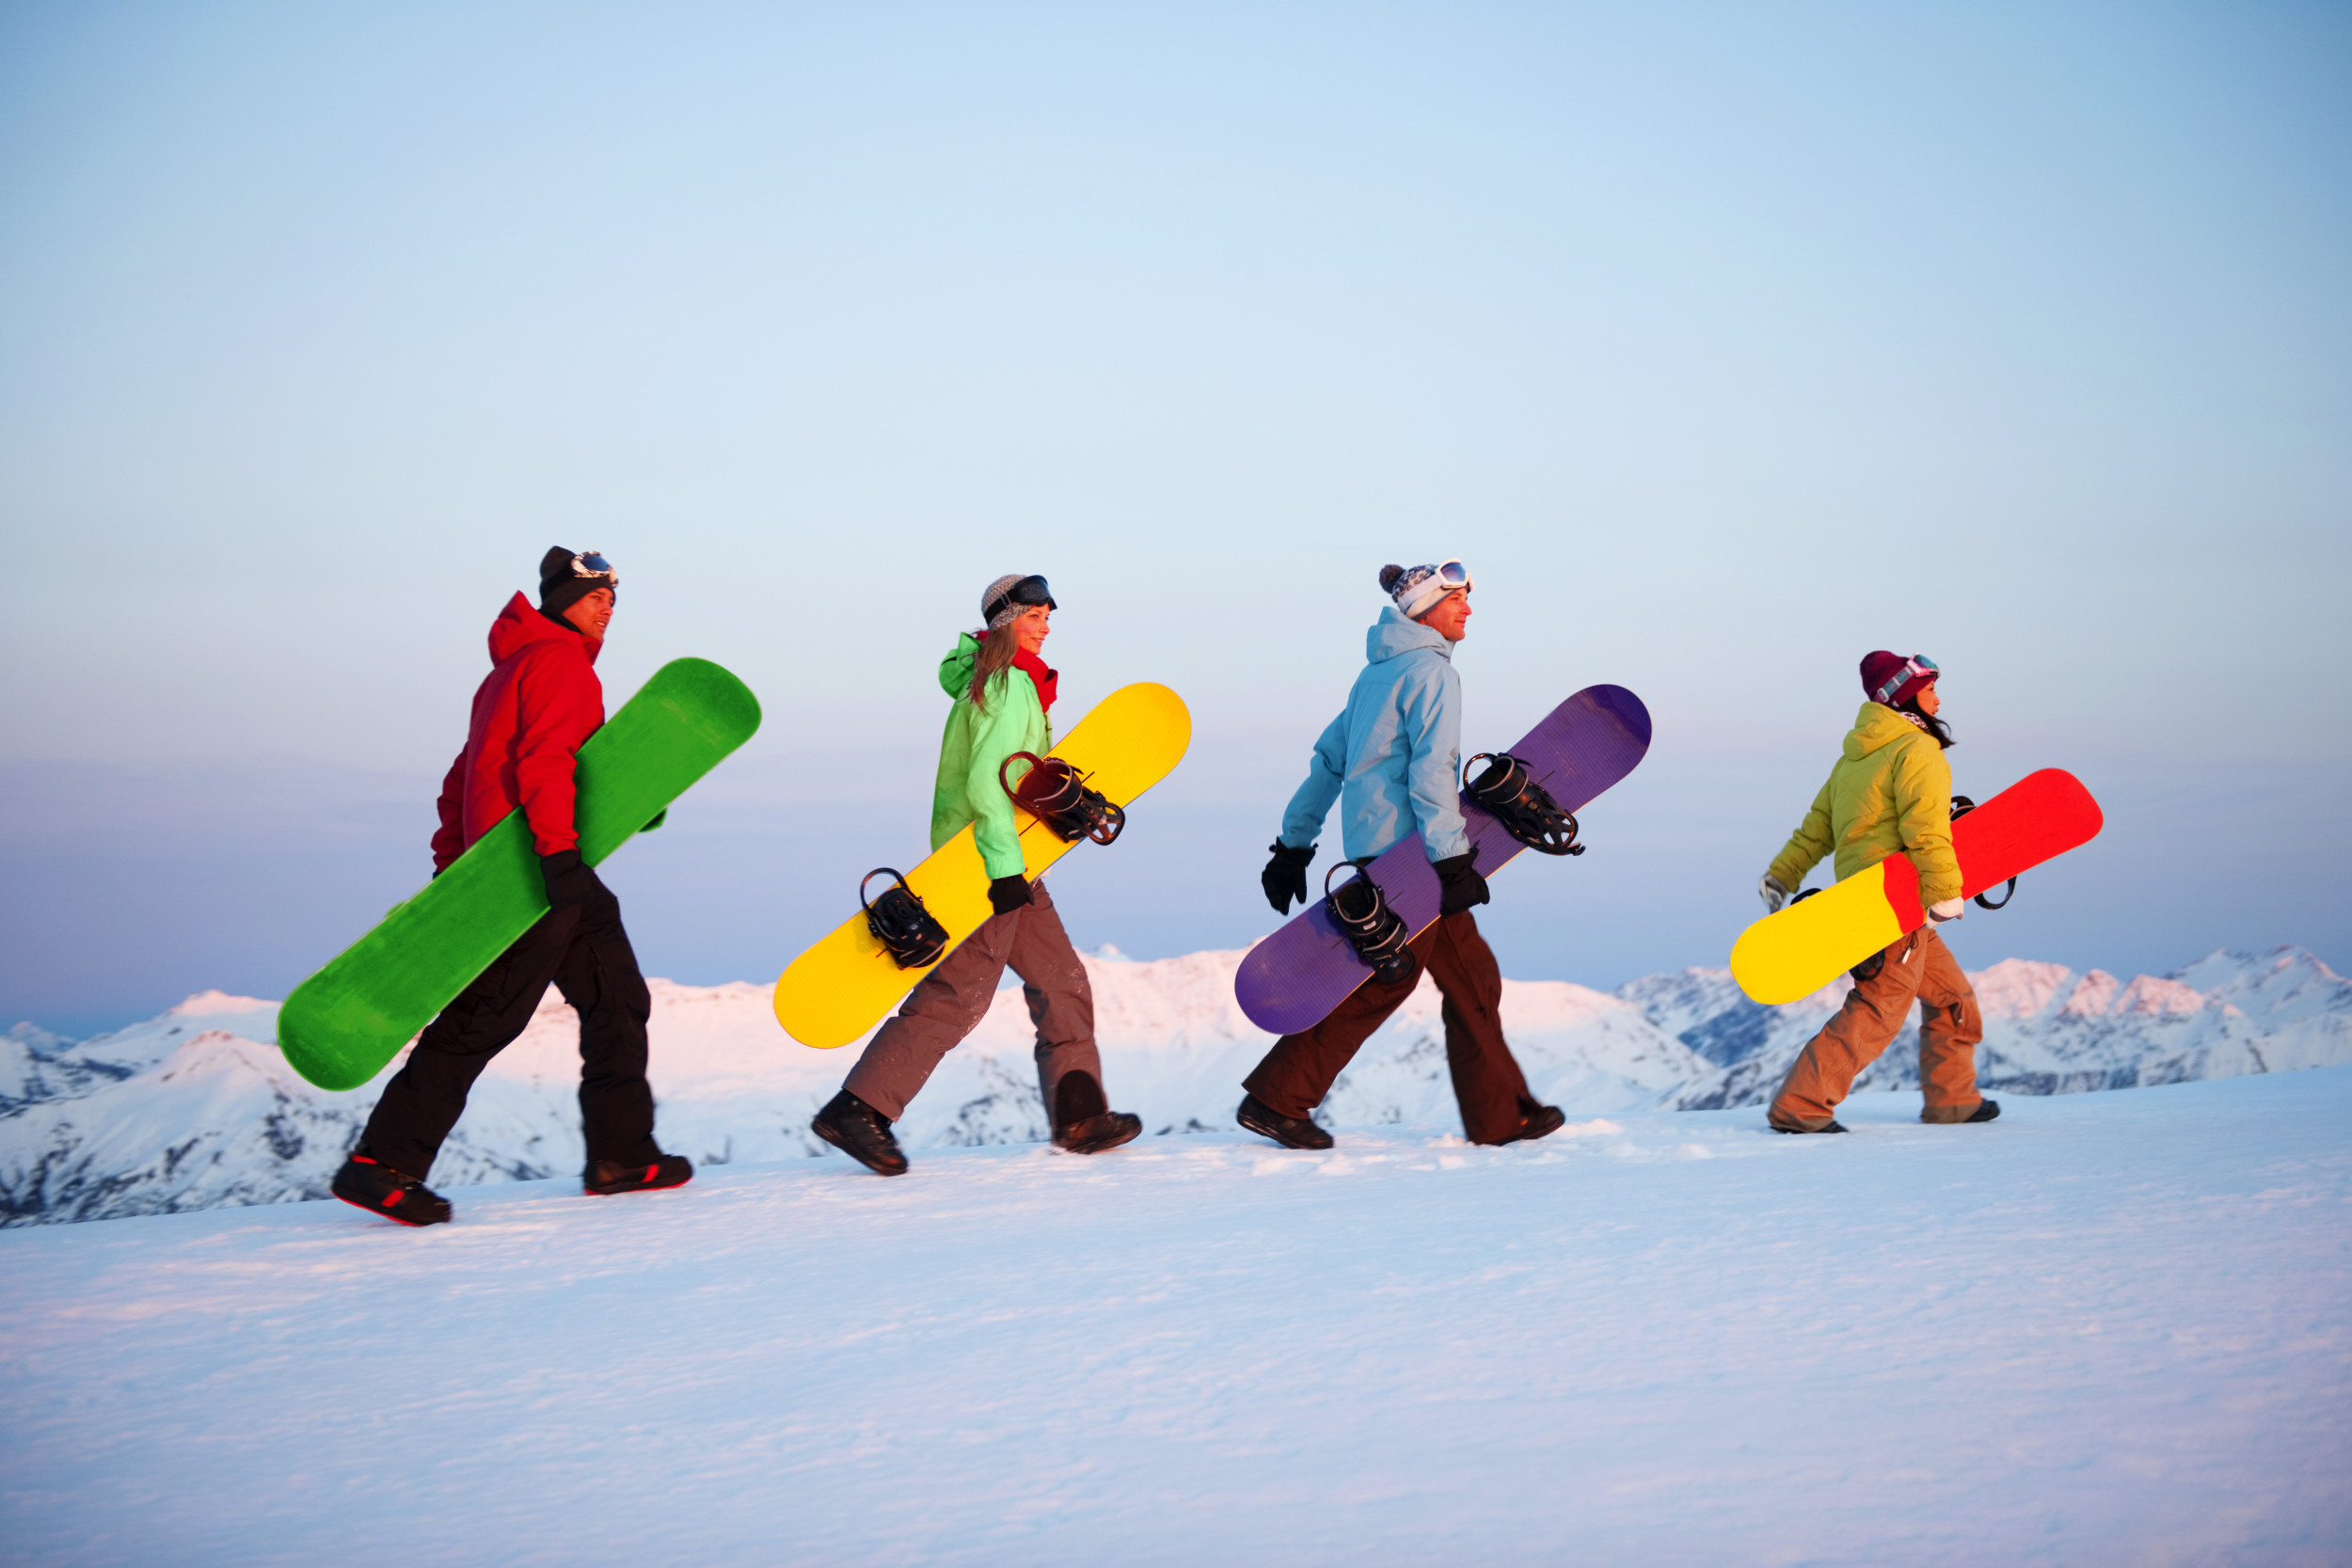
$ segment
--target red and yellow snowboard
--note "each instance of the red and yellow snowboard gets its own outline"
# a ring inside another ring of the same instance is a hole
[[[1915,868],[1906,854],[1898,853],[1751,925],[1736,942],[1729,959],[1734,978],[1747,996],[1763,1005],[1796,1002],[1926,923]],[[1963,877],[1963,897],[1985,892],[2093,838],[2103,829],[2103,813],[2084,784],[2062,769],[2035,772],[1952,822],[1952,843]]]
[[[862,911],[850,918],[793,961],[775,985],[774,1011],[785,1031],[805,1045],[829,1049],[851,1043],[879,1022],[935,965],[901,969],[872,933]],[[1189,747],[1189,712],[1173,689],[1149,682],[1120,688],[1091,710],[1049,753],[1089,775],[1089,785],[1123,808],[1171,771]],[[989,879],[969,824],[906,875],[906,882],[950,938],[942,958],[990,918]],[[1034,879],[1073,847],[1025,813],[1020,817],[1025,876]]]

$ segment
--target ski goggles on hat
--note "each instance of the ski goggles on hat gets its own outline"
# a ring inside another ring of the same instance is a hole
[[[1439,564],[1414,566],[1399,578],[1391,591],[1393,600],[1405,614],[1416,616],[1424,613],[1435,604],[1454,592],[1470,590],[1474,587],[1473,578],[1460,560],[1451,559]]]
[[[993,623],[1000,612],[1009,606],[1057,608],[1043,576],[1034,575],[1023,578],[993,597],[984,606],[982,617],[984,622]]]
[[[592,550],[576,555],[571,559],[572,573],[575,578],[600,579],[617,589],[617,572],[600,553]]]
[[[1932,680],[1940,675],[1940,670],[1935,662],[1922,655],[1914,654],[1873,693],[1873,702],[1891,705],[1894,693],[1915,678]]]

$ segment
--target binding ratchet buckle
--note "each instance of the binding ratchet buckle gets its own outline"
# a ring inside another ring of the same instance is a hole
[[[948,946],[948,934],[907,884],[901,872],[883,866],[868,873],[860,884],[860,895],[870,933],[881,942],[900,968],[926,968],[937,962]],[[867,900],[865,889],[876,876],[889,876],[895,881],[878,900]]]
[[[1983,892],[1974,895],[1972,901],[1982,908],[1991,911],[2002,909],[2012,901],[2018,879],[2012,876],[2006,883],[2004,897],[1997,903],[1992,902]],[[1977,806],[1971,798],[1957,794],[1951,800],[1950,820],[1955,822]]]
[[[1464,764],[1464,790],[1472,801],[1496,818],[1516,842],[1540,852],[1556,856],[1581,855],[1585,847],[1577,842],[1578,825],[1573,816],[1562,810],[1534,776],[1525,762],[1508,753],[1476,753]],[[1469,768],[1484,758],[1489,764],[1474,781],[1469,778]]]
[[[1000,784],[1013,801],[1067,844],[1084,837],[1106,847],[1120,835],[1125,822],[1123,809],[1086,784],[1088,777],[1064,761],[1023,751],[1012,753],[999,766]],[[1006,780],[1005,771],[1013,761],[1026,759],[1031,766],[1017,786]]]
[[[1411,935],[1367,871],[1369,859],[1342,862],[1327,873],[1324,905],[1351,948],[1382,985],[1393,986],[1417,976],[1421,965],[1407,945]],[[1356,876],[1334,891],[1330,879],[1343,868],[1356,870]]]

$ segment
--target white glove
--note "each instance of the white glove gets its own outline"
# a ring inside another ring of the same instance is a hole
[[[1960,897],[1953,897],[1930,906],[1927,911],[1932,921],[1939,924],[1961,918],[1964,915],[1965,900]]]
[[[1759,880],[1758,892],[1769,915],[1779,911],[1788,897],[1789,890],[1768,874]]]

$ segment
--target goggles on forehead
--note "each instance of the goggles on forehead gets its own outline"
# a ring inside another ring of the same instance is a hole
[[[1914,678],[1934,679],[1941,673],[1937,663],[1922,655],[1914,654],[1873,693],[1873,700],[1883,704],[1890,704],[1894,693]]]
[[[1474,587],[1473,579],[1463,562],[1456,558],[1441,563],[1436,570],[1436,578],[1449,592],[1457,589],[1470,589]]]
[[[572,560],[572,571],[575,578],[601,579],[617,589],[617,572],[600,553],[593,550],[575,555]]]
[[[983,621],[993,622],[999,613],[1010,604],[1028,608],[1041,607],[1058,609],[1050,593],[1046,578],[1040,575],[1033,575],[1023,578],[988,602],[983,610]]]

